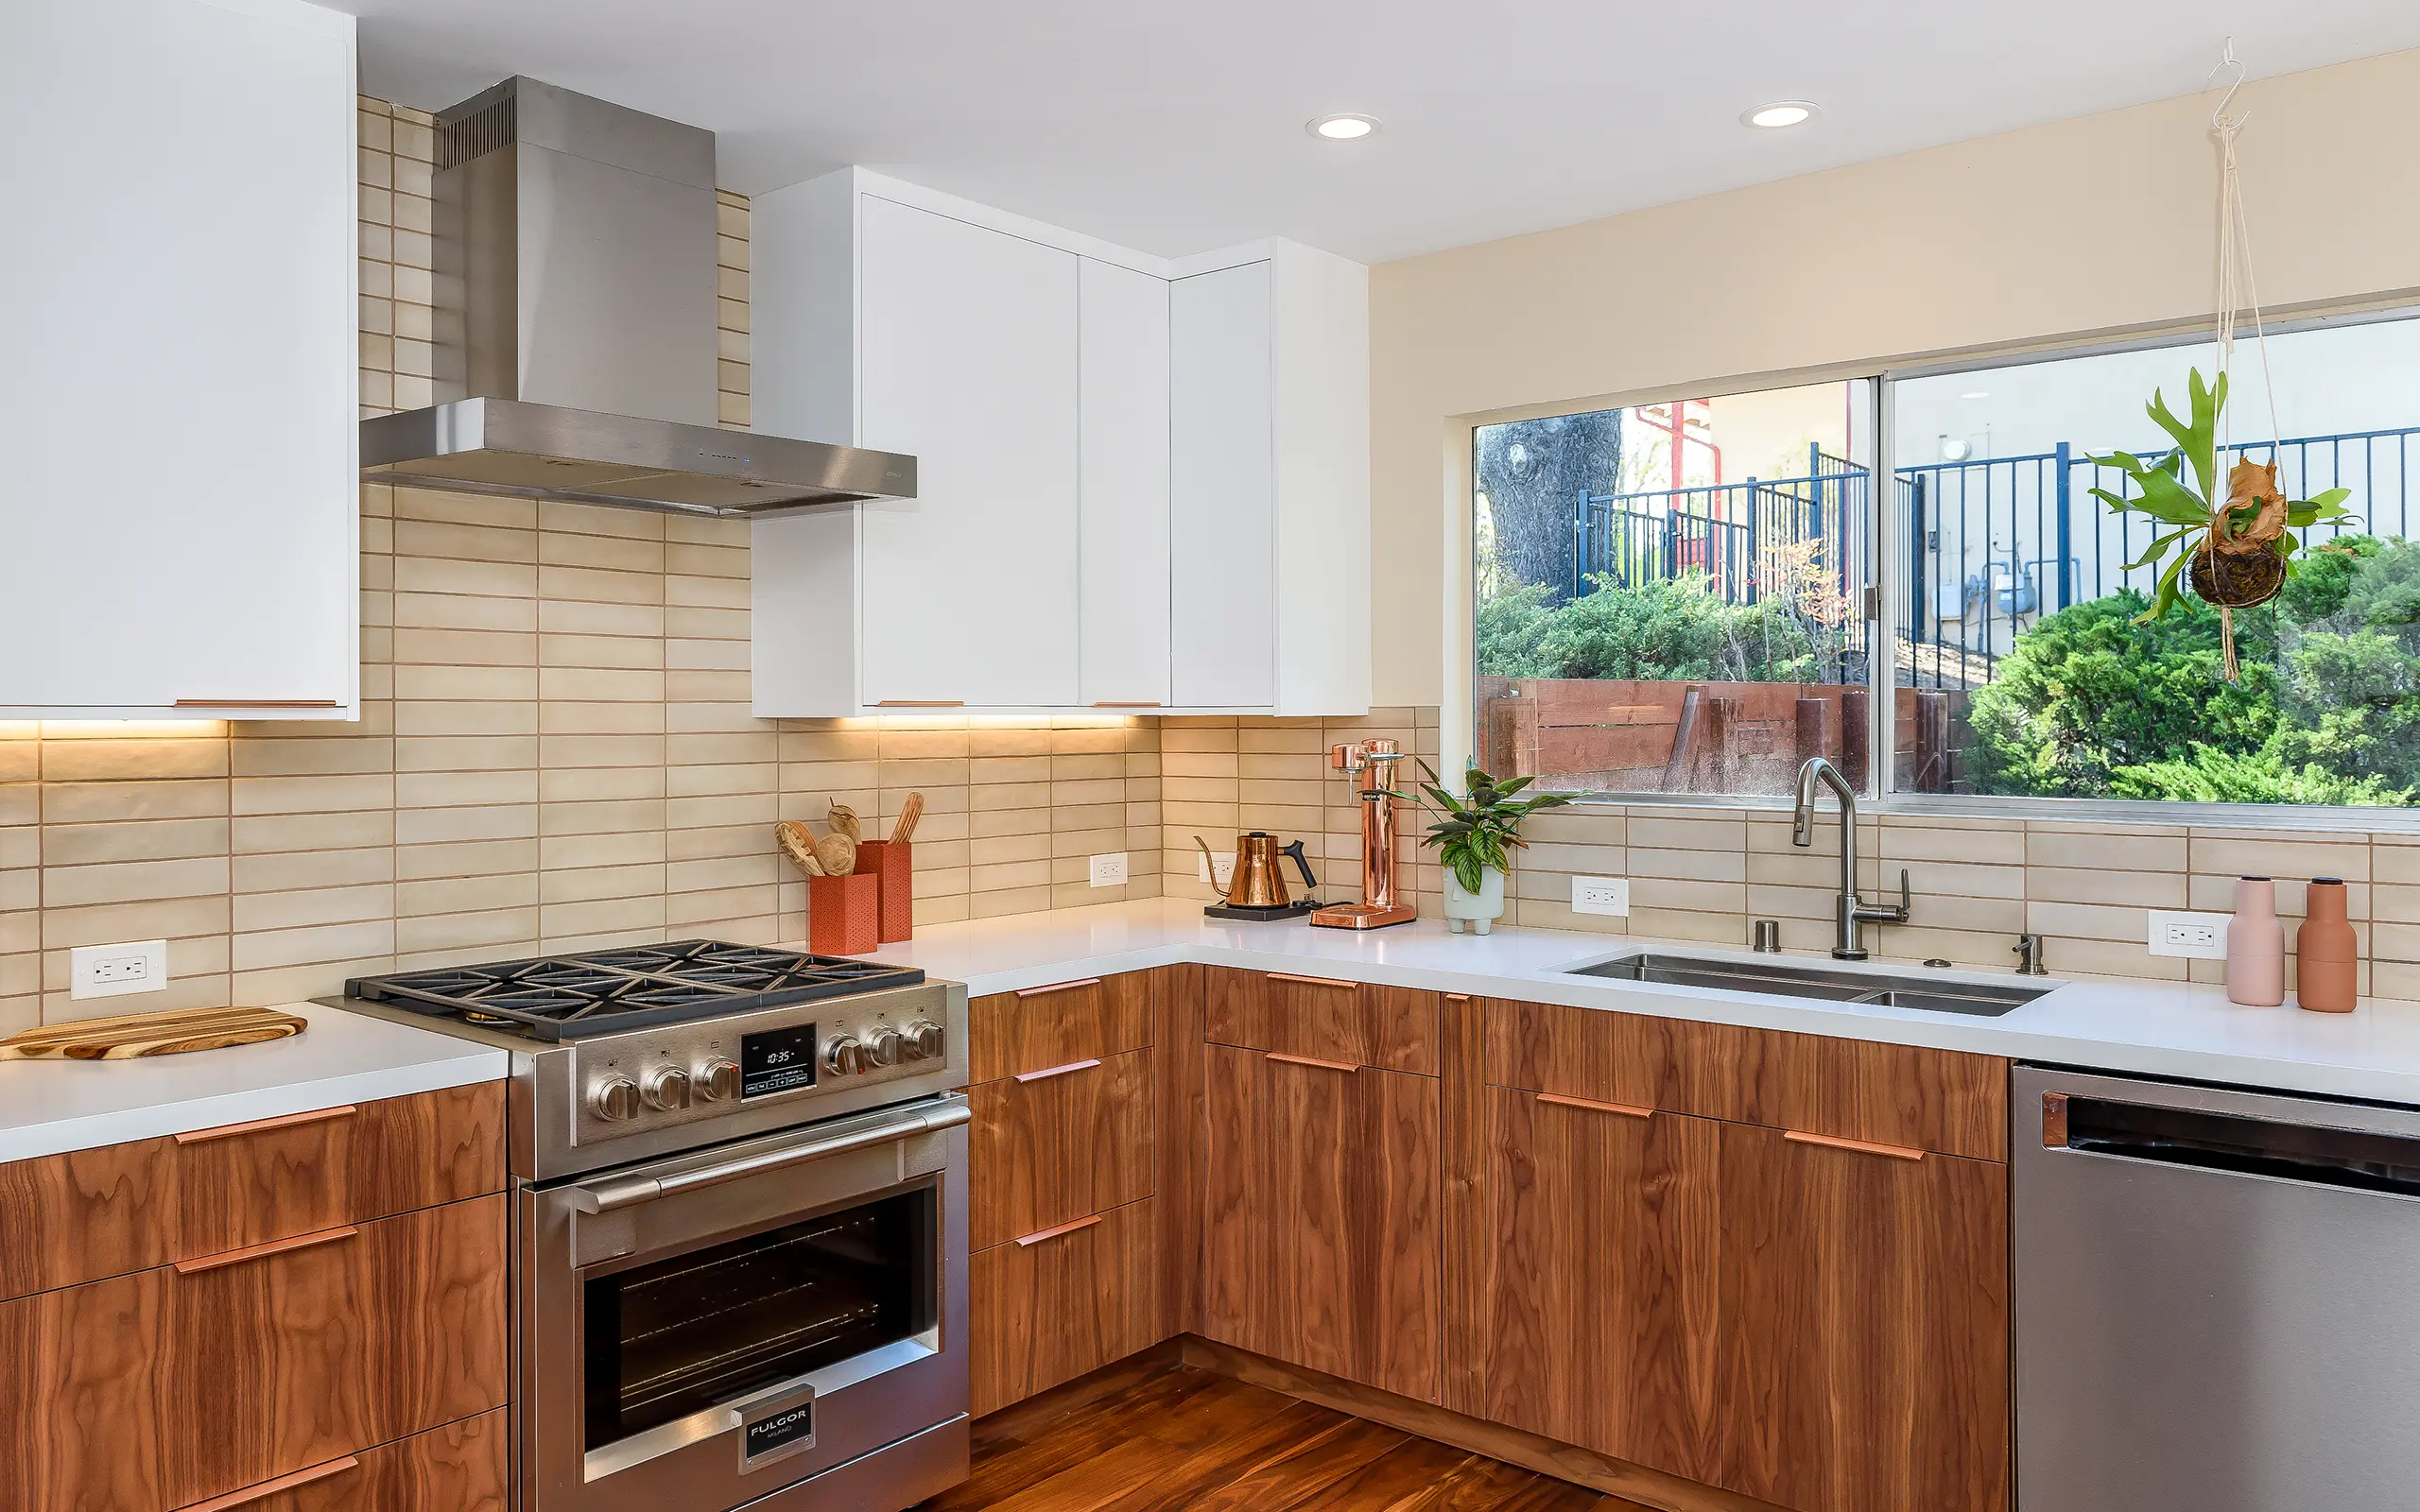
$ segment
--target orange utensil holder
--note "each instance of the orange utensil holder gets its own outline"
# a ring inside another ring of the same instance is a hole
[[[865,841],[858,848],[858,871],[874,875],[879,881],[879,941],[884,942],[905,941],[911,938],[914,893],[912,842]]]
[[[879,941],[880,882],[872,872],[860,871],[843,876],[808,877],[808,950],[817,954],[847,955],[868,954],[875,949]]]

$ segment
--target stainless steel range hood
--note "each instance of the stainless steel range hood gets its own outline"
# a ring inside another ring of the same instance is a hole
[[[915,497],[915,458],[840,445],[717,428],[719,277],[713,134],[518,77],[438,115],[435,187],[435,406],[361,421],[362,475],[372,481],[699,514],[754,515],[863,500]]]

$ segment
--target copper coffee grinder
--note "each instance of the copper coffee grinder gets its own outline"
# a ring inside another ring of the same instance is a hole
[[[1308,920],[1315,926],[1365,930],[1412,921],[1418,917],[1415,906],[1398,899],[1394,871],[1395,778],[1404,756],[1396,740],[1377,738],[1332,747],[1330,766],[1355,780],[1362,807],[1361,902],[1357,904],[1334,904],[1315,910]]]

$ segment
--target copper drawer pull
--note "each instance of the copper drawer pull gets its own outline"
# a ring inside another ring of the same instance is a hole
[[[1017,1074],[1014,1078],[1018,1083],[1029,1083],[1098,1067],[1102,1063],[1097,1058],[1090,1058],[1028,1073]]]
[[[964,699],[922,699],[891,698],[878,700],[875,706],[885,708],[964,708]]]
[[[359,1111],[353,1104],[330,1108],[274,1117],[177,1134],[172,1138],[178,1145],[187,1145],[283,1128],[333,1121],[354,1116]]]
[[[1350,1074],[1358,1073],[1358,1063],[1338,1061],[1274,1052],[1264,1052],[1265,1058],[1273,1061]]]
[[[318,1482],[357,1468],[359,1462],[354,1455],[344,1456],[183,1508],[182,1512],[218,1512],[261,1502],[282,1492]]]
[[[1536,1102],[1591,1111],[1613,1113],[1639,1119],[1651,1119],[1656,1111],[1651,1108],[1586,1099],[1561,1094],[1539,1092],[1534,1094]]]
[[[348,1240],[357,1236],[359,1228],[349,1225],[342,1227],[190,1260],[176,1261],[174,1267],[180,1276],[189,1276],[244,1263],[256,1260]]]
[[[1099,1223],[1102,1219],[1097,1214],[1019,1238],[1014,1242],[1021,1247],[1027,1247],[1089,1228]]]
[[[2060,1148],[2069,1146],[2067,1109],[2068,1094],[2049,1092],[2044,1094],[2043,1143],[2045,1148]]]
[[[1472,1000],[1470,994],[1449,992],[1443,994],[1443,1000],[1449,1002],[1460,1002],[1466,1003]]]
[[[1285,973],[1271,972],[1266,974],[1267,980],[1339,989],[1353,989],[1358,985],[1353,982],[1295,975]]]
[[[1910,1161],[1920,1161],[1926,1157],[1923,1150],[1791,1130],[1785,1130],[1783,1136],[1786,1142],[1833,1148]]]
[[[177,708],[215,708],[258,710],[300,710],[337,709],[344,706],[338,699],[264,699],[177,698],[171,706]]]
[[[1014,995],[1021,998],[1033,997],[1101,985],[1101,978],[1094,977],[1014,990]]]

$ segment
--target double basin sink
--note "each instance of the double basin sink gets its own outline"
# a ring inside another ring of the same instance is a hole
[[[2022,987],[1898,974],[1842,971],[1808,965],[1755,962],[1656,953],[1641,953],[1571,969],[1566,974],[1653,984],[1680,986],[1983,1017],[2002,1016],[2048,993],[2051,987]]]

